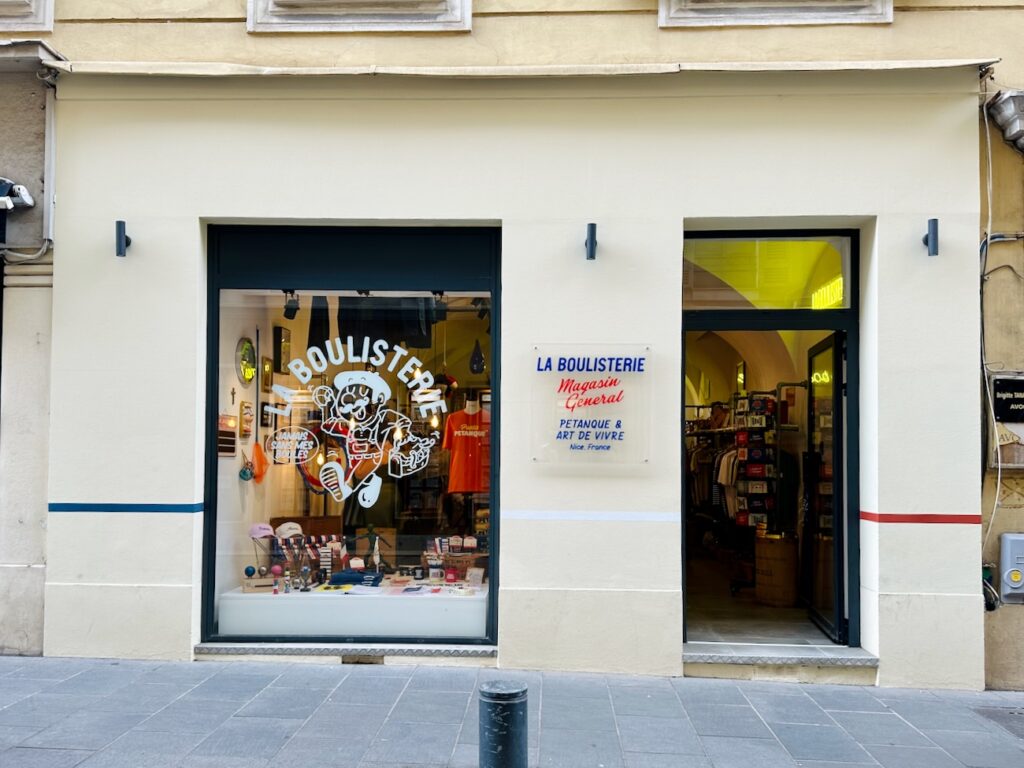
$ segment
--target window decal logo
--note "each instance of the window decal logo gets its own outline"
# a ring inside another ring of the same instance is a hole
[[[412,418],[387,405],[393,394],[390,386],[375,370],[338,372],[331,385],[320,385],[312,389],[313,402],[320,408],[322,419],[319,431],[325,459],[317,475],[325,490],[337,501],[346,501],[353,493],[361,507],[372,507],[379,498],[383,472],[394,478],[403,478],[420,471],[428,464],[432,447],[440,441],[440,434],[436,430],[426,437],[414,434]],[[429,371],[422,371],[423,363],[412,355],[404,348],[381,339],[374,341],[366,336],[359,345],[350,335],[344,343],[340,337],[324,342],[324,349],[310,347],[303,356],[290,361],[288,368],[303,386],[308,384],[314,376],[326,372],[329,365],[364,363],[393,372],[410,389],[410,398],[422,418],[436,411],[447,412],[447,406]],[[285,401],[279,406],[265,405],[267,411],[287,416],[298,390],[274,384],[273,391]]]

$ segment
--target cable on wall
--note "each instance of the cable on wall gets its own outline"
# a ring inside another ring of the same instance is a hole
[[[998,424],[996,420],[992,387],[992,372],[1006,370],[1003,362],[993,363],[988,359],[986,341],[985,316],[985,286],[992,275],[1004,269],[1008,270],[1017,278],[1024,281],[1024,276],[1013,265],[1005,264],[989,270],[987,266],[990,247],[994,244],[1024,240],[1024,232],[1010,233],[993,233],[993,204],[994,194],[992,148],[988,109],[988,82],[994,80],[989,73],[983,80],[984,97],[982,105],[985,133],[985,154],[986,224],[984,236],[980,246],[980,280],[979,291],[981,336],[980,341],[982,372],[984,381],[985,401],[993,432],[996,473],[993,508],[983,537],[982,548],[983,559],[1000,507],[1003,465],[998,442]],[[984,586],[990,587],[983,579]],[[983,449],[988,452],[988,445]]]
[[[7,264],[19,264],[36,260],[40,258],[47,253],[53,244],[51,240],[46,239],[35,253],[27,254],[12,250],[4,243],[0,243],[0,259]]]

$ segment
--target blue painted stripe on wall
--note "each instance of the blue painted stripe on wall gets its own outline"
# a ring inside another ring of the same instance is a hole
[[[203,502],[186,504],[136,504],[114,503],[51,503],[47,506],[50,512],[88,512],[119,513],[195,513],[203,511]]]

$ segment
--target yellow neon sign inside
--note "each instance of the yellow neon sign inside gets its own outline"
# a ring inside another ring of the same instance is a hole
[[[844,282],[841,274],[823,285],[812,293],[811,302],[812,309],[824,309],[836,307],[842,305],[844,296]]]

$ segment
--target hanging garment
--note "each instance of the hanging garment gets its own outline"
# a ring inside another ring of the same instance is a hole
[[[448,493],[472,493],[489,491],[490,473],[490,415],[481,409],[472,415],[463,410],[450,415],[446,422],[442,448],[451,452],[451,457],[449,469]]]
[[[313,347],[322,348],[325,341],[331,339],[329,310],[327,296],[312,296],[310,322],[307,337],[307,349]]]

